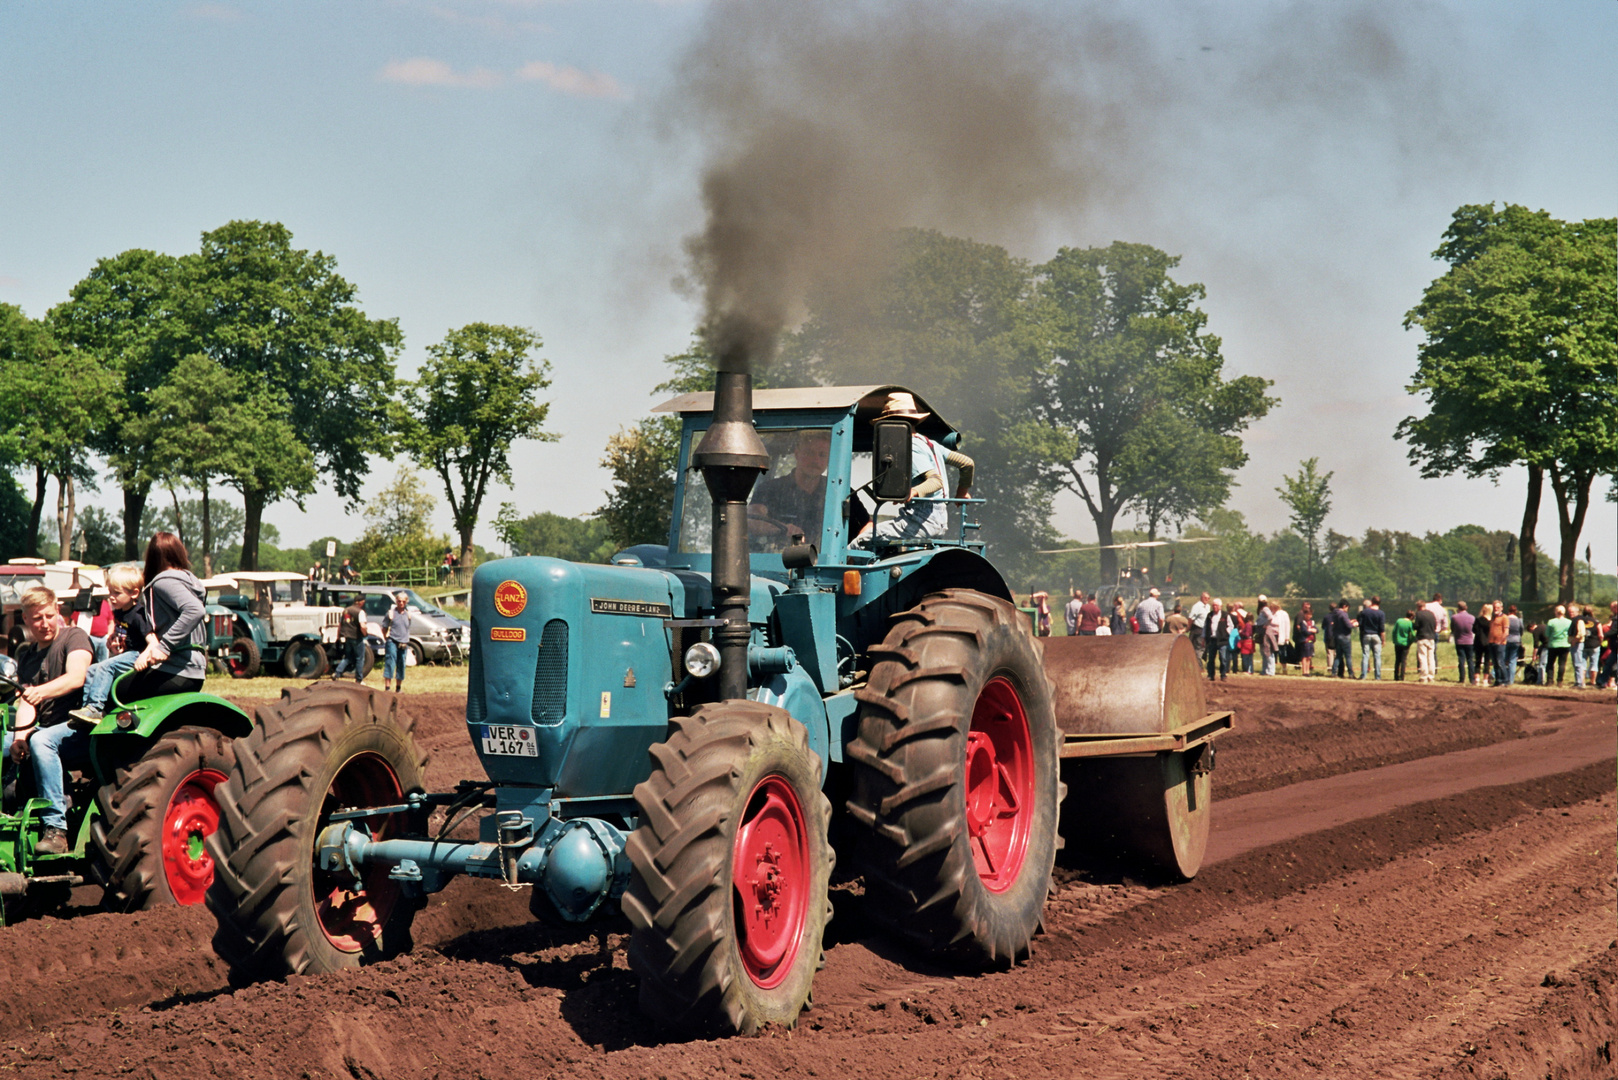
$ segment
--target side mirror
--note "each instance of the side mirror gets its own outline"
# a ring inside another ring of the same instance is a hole
[[[873,495],[879,501],[906,501],[911,490],[912,467],[911,456],[911,425],[905,420],[882,420],[874,423],[873,458]]]

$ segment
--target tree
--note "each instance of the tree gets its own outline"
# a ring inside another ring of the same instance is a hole
[[[1208,317],[1195,305],[1206,296],[1201,284],[1179,285],[1168,276],[1179,259],[1146,245],[1117,242],[1106,248],[1064,249],[1039,269],[1036,322],[1027,340],[1041,362],[1031,409],[1046,431],[1044,474],[1080,497],[1093,519],[1101,545],[1112,544],[1116,515],[1171,480],[1145,467],[1155,459],[1143,446],[1158,437],[1156,428],[1173,416],[1202,432],[1200,460],[1154,461],[1158,468],[1203,470],[1208,461],[1227,476],[1247,461],[1238,433],[1276,404],[1264,391],[1270,382],[1250,375],[1224,380],[1219,338],[1203,331]],[[1116,553],[1102,551],[1103,580],[1116,573]],[[1187,492],[1207,491],[1205,485],[1187,482]]]
[[[30,550],[27,535],[30,504],[13,478],[4,471],[0,471],[0,558],[10,558]]]
[[[158,500],[150,501],[141,523],[138,535],[149,536],[160,529],[175,532],[187,546],[194,564],[200,563],[213,574],[223,573],[227,553],[232,553],[232,567],[239,556],[241,535],[245,517],[240,507],[221,498],[210,498],[207,509],[211,536],[209,544],[202,543],[204,513],[202,499],[174,499],[168,503]],[[261,547],[279,543],[278,529],[264,522],[260,532]],[[261,569],[277,569],[281,567],[264,564]]]
[[[541,345],[540,339],[528,329],[477,322],[450,332],[442,343],[428,348],[429,357],[416,380],[403,386],[404,415],[399,425],[401,441],[420,465],[436,473],[443,485],[459,537],[462,563],[470,566],[473,556],[472,537],[490,479],[511,484],[509,453],[516,439],[554,441],[558,436],[542,430],[549,406],[536,400],[537,391],[549,386],[549,363],[530,356]]]
[[[1313,588],[1315,569],[1319,559],[1318,540],[1321,528],[1331,509],[1329,483],[1334,473],[1330,472],[1322,474],[1317,471],[1319,458],[1310,458],[1300,463],[1300,472],[1295,476],[1283,475],[1283,486],[1274,489],[1289,509],[1291,523],[1307,544],[1309,581],[1304,583],[1307,588]]]
[[[265,392],[251,399],[260,411],[288,422],[275,435],[290,435],[306,449],[321,477],[351,503],[357,500],[374,456],[391,452],[395,356],[403,342],[396,320],[369,319],[356,305],[357,289],[337,273],[334,257],[292,247],[292,233],[279,223],[235,221],[203,235],[200,254],[189,263],[187,317],[194,329],[196,344],[223,367]],[[256,569],[260,526],[265,505],[301,490],[297,480],[303,461],[277,463],[263,453],[240,477],[245,519],[241,568]],[[292,445],[277,450],[302,456]]]
[[[607,502],[595,512],[618,550],[642,543],[662,544],[668,542],[682,422],[674,415],[651,416],[610,436],[602,464],[612,473],[612,485],[607,494]],[[697,336],[685,352],[664,357],[672,375],[653,389],[656,399],[713,389],[715,363],[704,342]],[[768,373],[754,371],[754,386],[760,388],[771,385]]]
[[[998,246],[920,229],[902,229],[889,236],[881,272],[823,283],[810,298],[808,318],[797,332],[787,336],[770,375],[777,385],[848,385],[893,383],[910,387],[963,432],[962,449],[976,461],[974,494],[989,500],[980,508],[981,538],[993,545],[999,560],[1015,575],[1029,551],[1054,544],[1050,506],[1055,487],[1047,473],[1029,467],[1030,460],[1047,453],[1041,428],[1030,420],[1027,406],[1036,386],[1041,357],[1026,345],[1035,280],[1030,265]]]
[[[1424,333],[1410,392],[1426,399],[1427,415],[1406,417],[1395,430],[1426,478],[1451,475],[1496,476],[1509,466],[1527,467],[1528,487],[1518,547],[1523,597],[1538,596],[1536,528],[1544,482],[1548,479],[1557,502],[1561,545],[1558,593],[1562,602],[1572,599],[1577,548],[1595,477],[1618,472],[1618,275],[1613,256],[1618,219],[1608,218],[1567,223],[1510,203],[1498,210],[1491,204],[1459,207],[1433,257],[1450,264],[1406,317],[1404,325]]]
[[[314,490],[314,455],[289,423],[287,405],[246,376],[229,371],[207,355],[195,354],[179,362],[166,380],[148,395],[146,415],[130,421],[131,438],[150,447],[145,473],[170,488],[178,522],[181,518],[175,486],[195,488],[200,494],[200,531],[191,542],[199,541],[205,573],[211,575],[215,543],[211,515],[211,484],[217,480],[241,492],[245,500],[253,492],[269,501],[286,498],[300,499]]]
[[[88,458],[88,444],[102,424],[115,423],[119,413],[116,376],[91,355],[68,346],[63,348],[43,323],[30,319],[14,305],[0,304],[0,424],[6,433],[5,448],[15,461],[34,470],[35,486],[27,533],[28,555],[37,555],[39,530],[49,481],[55,478],[58,488],[58,551],[70,550],[76,515],[76,484],[95,484]]]
[[[136,248],[97,262],[95,268],[71,290],[70,299],[48,311],[47,322],[59,340],[95,357],[107,369],[116,373],[121,383],[118,396],[124,416],[139,418],[147,413],[147,396],[160,384],[187,349],[195,328],[186,316],[186,277],[192,256],[178,258]],[[123,492],[123,557],[129,559],[139,558],[145,541],[137,530],[153,480],[147,463],[155,445],[141,439],[162,437],[151,428],[108,422],[95,426],[92,448],[106,457]]]
[[[1210,433],[1168,409],[1162,409],[1147,421],[1154,437],[1129,442],[1115,464],[1120,486],[1138,491],[1131,505],[1144,521],[1148,540],[1158,540],[1163,525],[1180,526],[1207,510],[1224,505],[1233,482],[1227,461],[1227,442],[1219,435]],[[1155,548],[1148,549],[1151,568],[1155,571]]]
[[[520,519],[511,503],[503,503],[496,525],[498,533],[513,555],[547,556],[574,562],[606,563],[618,549],[609,534],[606,522],[600,518],[571,518],[544,511]]]
[[[400,465],[392,483],[375,497],[365,508],[364,517],[367,524],[364,535],[351,547],[351,556],[356,566],[376,570],[431,566],[438,561],[449,546],[449,537],[430,532],[432,514],[436,507],[436,502],[419,475],[407,466]]]

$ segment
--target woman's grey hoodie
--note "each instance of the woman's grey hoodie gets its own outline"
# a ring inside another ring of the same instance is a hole
[[[147,613],[163,647],[170,656],[156,668],[162,673],[187,678],[203,679],[206,673],[207,628],[204,601],[206,594],[198,579],[188,570],[170,569],[158,574],[145,588]]]

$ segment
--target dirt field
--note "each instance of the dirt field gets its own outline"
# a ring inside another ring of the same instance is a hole
[[[1250,678],[1215,691],[1212,704],[1237,710],[1240,729],[1219,746],[1210,862],[1194,883],[1164,887],[1097,866],[1062,864],[1032,964],[1005,972],[964,978],[865,934],[857,888],[840,887],[814,1006],[795,1031],[713,1042],[673,1042],[641,1021],[623,951],[627,923],[620,918],[571,934],[530,921],[524,894],[457,881],[418,918],[414,954],[364,971],[231,990],[209,946],[213,921],[205,909],[167,909],[131,916],[83,913],[0,928],[0,1063],[10,1076],[263,1077],[978,1077],[1276,1077],[1613,1078],[1618,1047],[1618,908],[1615,904],[1614,696]],[[435,785],[478,774],[455,697],[413,695]]]

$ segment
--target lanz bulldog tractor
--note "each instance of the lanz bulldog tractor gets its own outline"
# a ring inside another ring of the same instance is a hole
[[[473,582],[468,730],[488,777],[429,793],[400,699],[347,684],[291,692],[260,714],[217,798],[223,810],[217,872],[208,900],[220,923],[214,946],[240,979],[349,968],[408,949],[410,920],[424,898],[459,873],[530,888],[535,916],[578,923],[619,904],[632,925],[629,953],[646,1013],[677,1031],[747,1032],[796,1022],[821,962],[835,835],[845,871],[863,875],[868,912],[899,938],[972,969],[1013,964],[1029,956],[1063,838],[1084,842],[1179,879],[1196,873],[1207,839],[1213,737],[1231,727],[1230,713],[1207,714],[1192,645],[1179,637],[1035,639],[1001,576],[971,538],[973,499],[944,500],[953,531],[853,547],[864,521],[904,504],[928,463],[912,460],[913,433],[949,447],[958,433],[922,403],[908,418],[881,411],[897,386],[752,390],[748,375],[720,373],[714,394],[689,394],[659,407],[684,417],[670,544],[626,550],[607,566],[518,557],[479,566]],[[478,841],[456,839],[456,826],[481,812]]]

